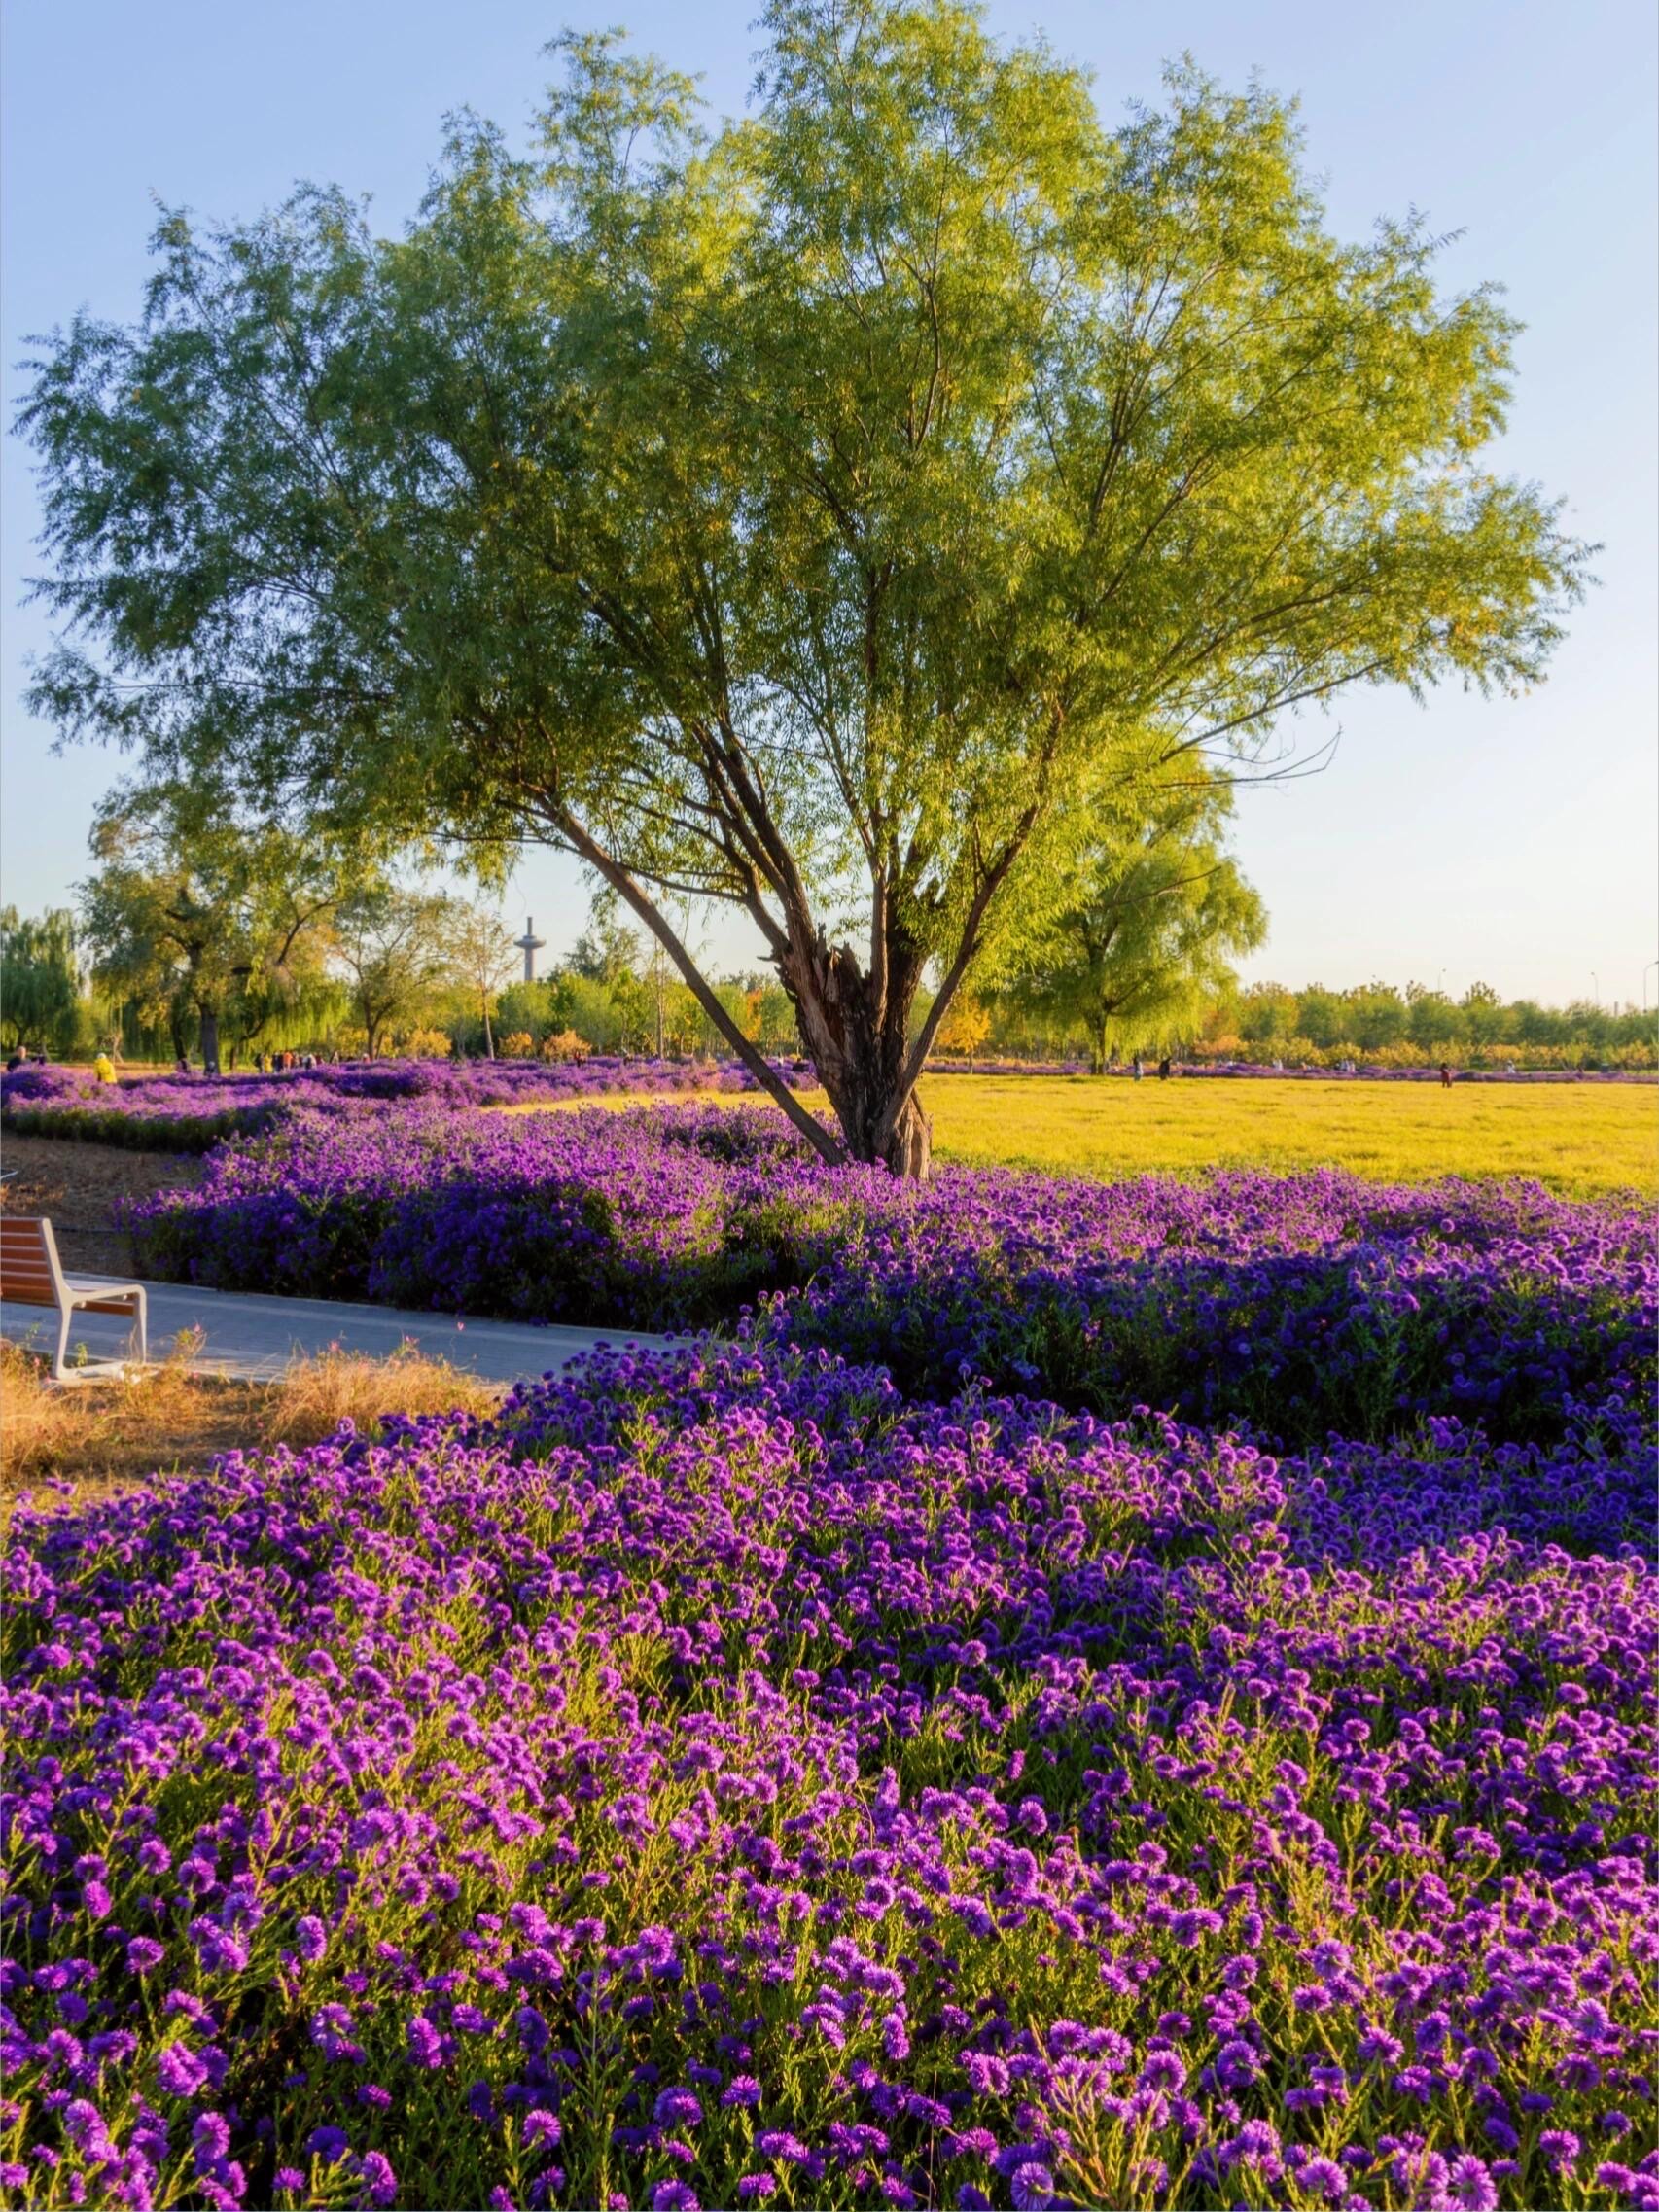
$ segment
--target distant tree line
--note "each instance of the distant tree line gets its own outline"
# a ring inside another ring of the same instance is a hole
[[[256,1053],[288,1049],[361,1056],[475,1054],[576,1060],[592,1053],[690,1059],[726,1051],[725,1039],[664,959],[603,896],[571,951],[534,983],[506,980],[518,960],[508,927],[486,908],[394,885],[343,895],[293,935],[284,909],[265,907],[263,936],[240,901],[214,931],[204,884],[195,883],[164,912],[153,890],[132,903],[154,933],[113,929],[109,884],[81,904],[30,918],[0,908],[0,1044],[71,1060],[110,1047],[133,1062],[189,1059],[199,1067],[210,1019],[224,1067],[247,1066]],[[1141,1054],[1318,1066],[1349,1059],[1381,1065],[1656,1066],[1659,1012],[1576,1001],[1558,1007],[1475,985],[1456,999],[1419,984],[1292,990],[1272,982],[1243,986],[1223,974],[1175,981],[1105,1019],[1060,990],[1051,976],[961,996],[939,1028],[935,1061],[1116,1064]],[[716,985],[728,1017],[767,1055],[792,1058],[801,1050],[789,997],[774,977],[740,972]],[[925,1019],[931,997],[923,990],[915,1019]]]
[[[1400,988],[1380,981],[1337,991],[1316,983],[1295,991],[1271,981],[1245,987],[1231,980],[1195,994],[1150,1020],[1119,1023],[1103,1055],[1107,1062],[1140,1053],[1170,1053],[1199,1061],[1322,1066],[1349,1060],[1386,1066],[1503,1066],[1537,1068],[1604,1065],[1642,1069],[1659,1065],[1659,1013],[1579,1000],[1555,1007],[1528,998],[1506,1001],[1491,986],[1478,982],[1457,998],[1415,982]],[[979,1051],[1027,1060],[1088,1056],[1101,1066],[1101,1043],[1078,1026],[1047,1021],[1041,1001],[1025,998],[1015,989],[993,997]]]

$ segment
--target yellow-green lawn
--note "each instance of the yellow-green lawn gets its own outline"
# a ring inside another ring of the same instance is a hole
[[[1420,1181],[1445,1175],[1530,1176],[1565,1195],[1585,1196],[1618,1190],[1659,1191],[1659,1087],[1647,1084],[1458,1084],[1447,1092],[1432,1084],[1356,1080],[1176,1078],[1166,1083],[1122,1078],[978,1076],[949,1073],[923,1081],[938,1156],[975,1164],[1009,1164],[1109,1178],[1151,1171],[1190,1174],[1216,1167],[1303,1168],[1332,1164],[1377,1179]],[[642,1101],[614,1095],[571,1104],[631,1105]],[[808,1092],[804,1103],[827,1111],[824,1093]]]
[[[1260,1167],[1279,1170],[1332,1164],[1376,1179],[1421,1181],[1444,1175],[1531,1176],[1567,1195],[1624,1190],[1659,1191],[1659,1088],[1645,1085],[1435,1085],[1392,1082],[1192,1078],[1136,1083],[1121,1078],[991,1077],[946,1074],[925,1086],[939,1155],[978,1164],[1002,1162],[1108,1177],[1155,1170],[1188,1173],[1212,1167]]]

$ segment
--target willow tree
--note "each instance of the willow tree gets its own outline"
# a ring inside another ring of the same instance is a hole
[[[341,857],[303,833],[237,821],[222,794],[198,785],[152,784],[118,786],[100,804],[89,838],[94,870],[77,890],[95,980],[111,995],[135,1001],[145,1021],[166,1020],[182,1056],[191,1020],[197,1024],[204,1071],[219,1073],[222,1024],[229,1024],[232,1047],[245,1047],[265,1024],[324,987],[323,962],[331,921],[348,879]]]
[[[1282,714],[1359,683],[1525,685],[1538,677],[1583,566],[1548,502],[1479,464],[1503,416],[1513,326],[1491,294],[1439,295],[1430,237],[1412,221],[1348,245],[1329,235],[1287,104],[1175,73],[1162,107],[1108,128],[1083,75],[1041,48],[997,45],[975,8],[943,0],[775,0],[751,115],[710,132],[688,81],[602,37],[559,41],[562,73],[524,153],[473,121],[454,128],[417,220],[384,239],[345,195],[308,190],[264,220],[211,231],[168,214],[143,319],[131,329],[82,319],[45,344],[21,420],[42,457],[52,600],[73,643],[44,670],[34,697],[66,732],[133,740],[171,769],[206,760],[266,805],[351,812],[392,839],[439,832],[475,851],[539,839],[578,854],[661,941],[714,1026],[824,1152],[926,1172],[929,1131],[915,1083],[963,979],[1041,912],[1052,872],[1119,750],[1254,755]],[[730,901],[758,930],[840,1120],[837,1141],[773,1080],[671,919],[686,897]],[[924,973],[938,987],[913,1036],[909,1017]]]
[[[1226,782],[1189,771],[1148,788],[1129,786],[1125,802],[1101,804],[1072,862],[1070,883],[1030,943],[1009,990],[1018,1002],[1088,1036],[1097,1072],[1105,1071],[1114,1044],[1166,1045],[1191,1034],[1206,1001],[1234,981],[1230,959],[1259,946],[1266,934],[1266,909],[1223,844],[1232,794]]]

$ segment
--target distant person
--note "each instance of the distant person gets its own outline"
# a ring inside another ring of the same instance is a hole
[[[192,1071],[188,1054],[181,1053],[175,1065],[175,1073],[179,1075],[189,1075]]]
[[[1144,1066],[1142,1056],[1138,1053],[1134,1056],[1132,1071],[1134,1080],[1139,1083],[1144,1077]]]
[[[27,1064],[27,1054],[20,1046],[13,1050],[6,1062],[6,1071],[10,1073],[15,1072]]]
[[[1452,1087],[1453,1077],[1449,1064],[1443,1062],[1439,1067],[1440,1084],[1443,1089]]]
[[[1164,1056],[1159,1062],[1157,1071],[1158,1080],[1167,1081],[1171,1078],[1172,1071],[1172,1065],[1169,1056]]]
[[[114,1084],[116,1080],[116,1073],[114,1066],[107,1053],[100,1050],[94,1060],[93,1067],[97,1081],[101,1084]]]

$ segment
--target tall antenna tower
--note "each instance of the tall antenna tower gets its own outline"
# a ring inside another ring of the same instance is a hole
[[[526,931],[522,937],[515,941],[516,948],[522,951],[524,959],[523,980],[527,983],[532,983],[536,980],[535,967],[535,956],[545,945],[545,941],[535,935],[533,919],[527,918]]]

